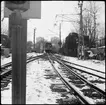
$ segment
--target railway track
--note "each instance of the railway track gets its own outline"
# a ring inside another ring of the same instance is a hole
[[[104,84],[104,88],[105,88],[105,78],[106,80],[105,76],[105,72],[94,69],[87,67],[77,64],[70,62],[67,61],[59,58],[58,59],[64,62],[69,68],[73,69],[74,72],[76,72],[81,76],[89,81],[95,85],[97,86],[95,87],[97,87],[102,84]],[[103,90],[102,88],[102,92],[105,93],[106,93],[105,90],[106,89]]]
[[[12,62],[8,62],[10,63],[7,63],[1,66],[1,69],[3,69],[11,66],[12,64]],[[28,61],[28,60],[32,59],[33,57],[33,59],[37,57],[41,57],[43,55],[38,55],[40,56],[32,56],[28,58],[27,59],[27,63]]]
[[[40,57],[45,57],[47,60],[49,57],[49,60],[53,68],[60,79],[63,83],[64,86],[69,90],[68,93],[70,93],[73,98],[74,96],[75,100],[74,101],[78,100],[77,101],[77,104],[105,104],[105,91],[100,89],[100,88],[97,87],[92,83],[88,81],[82,76],[81,75],[80,73],[77,73],[78,69],[74,67],[73,69],[73,67],[69,67],[69,65],[66,65],[65,62],[64,62],[56,57],[56,56],[50,54],[49,56],[49,54],[45,56],[45,53],[44,55],[40,55],[38,58],[38,56],[29,58],[28,60],[27,58],[27,63],[28,63],[37,59],[42,58]],[[5,71],[1,72],[1,88],[5,87],[7,86],[10,81],[11,83],[12,78],[11,73],[12,70],[10,66],[12,65],[9,63],[4,66],[2,66],[2,70],[3,68],[4,70]],[[59,69],[55,67],[55,64],[61,65],[58,67],[60,67]],[[81,71],[80,69],[78,70],[82,72],[83,72],[83,70]],[[61,86],[63,85],[58,85]]]
[[[6,64],[1,66],[1,74],[0,72],[1,78],[1,89],[2,89],[8,85],[8,82],[9,84],[12,80],[12,69],[11,65],[12,67],[12,62],[8,62],[10,63],[6,63]],[[46,55],[43,55],[45,54],[37,56],[31,57],[29,57],[26,62],[28,63],[38,59]]]
[[[65,61],[67,60],[59,59],[61,58],[57,56],[58,59],[64,62],[67,66],[71,66],[72,68],[78,70],[79,71],[86,72],[84,73],[90,74],[94,76],[98,77],[102,79],[106,79],[105,76],[105,72],[98,70],[87,67],[77,64],[71,62]],[[79,69],[80,66],[81,69]],[[99,72],[100,75],[98,75]],[[89,71],[89,72],[88,73],[88,71]],[[91,71],[91,72],[90,73],[90,71]],[[94,73],[93,74],[93,72],[94,72]],[[95,72],[96,72],[96,73],[95,74]]]
[[[74,94],[82,103],[87,104],[105,104],[105,96],[106,98],[105,94],[106,92],[103,90],[99,88],[89,81],[83,77],[78,73],[74,70],[73,70],[72,66],[71,68],[65,64],[62,60],[60,60],[53,55],[50,54],[49,56],[48,54],[49,60],[52,66],[55,70],[61,79],[62,81],[68,89],[72,91],[73,89],[74,93]],[[54,61],[61,65],[61,67],[58,71],[55,67],[55,65]]]

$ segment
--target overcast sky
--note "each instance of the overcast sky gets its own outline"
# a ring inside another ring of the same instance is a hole
[[[36,27],[37,28],[36,33],[36,37],[44,37],[46,39],[50,40],[50,38],[54,36],[58,36],[57,34],[59,33],[59,29],[58,24],[59,26],[59,21],[57,22],[57,26],[54,27],[55,19],[56,14],[76,14],[78,11],[78,1],[41,1],[41,19],[29,19],[28,21],[27,40],[29,40],[33,41],[34,28]],[[74,25],[74,23],[70,22],[63,22],[62,25],[62,41],[68,34],[68,33],[75,30]],[[101,5],[102,9],[101,7],[99,18],[98,20],[103,23],[105,22],[105,6],[103,2],[100,2],[97,4]],[[8,29],[8,19],[4,19],[3,23],[3,27],[7,27]],[[70,20],[74,20],[79,17],[74,15],[70,15],[68,16],[72,19]],[[54,33],[58,33],[56,34],[52,33],[51,31],[56,32]],[[57,18],[57,20],[63,19],[61,18]],[[86,4],[83,5],[86,6]]]

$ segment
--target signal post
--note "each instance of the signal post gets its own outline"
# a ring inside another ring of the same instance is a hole
[[[22,1],[7,1],[6,3],[6,7],[12,11],[11,15],[9,16],[9,20],[11,20],[9,24],[11,30],[9,30],[9,34],[11,35],[11,39],[12,55],[12,104],[25,104],[26,102],[26,50],[27,34],[27,19],[23,19],[21,15],[21,12],[25,11],[29,9],[28,2]]]
[[[12,104],[26,104],[26,51],[27,33],[27,19],[32,18],[36,18],[40,19],[41,17],[41,1],[5,1],[4,12],[4,17],[9,17],[9,35],[11,39],[12,57]]]
[[[11,29],[12,33],[11,31],[12,38],[11,36],[12,40],[11,41],[12,47],[11,45],[12,49],[12,103],[14,104],[18,103],[16,104],[25,104],[26,100],[25,98],[26,96],[26,47],[27,35],[26,31],[27,33],[27,21],[26,19],[22,19],[21,16],[20,11],[17,10],[13,13],[12,13],[10,18],[12,19],[12,24],[11,22],[12,26],[11,27],[12,31]]]
[[[36,29],[35,27],[34,32],[33,42],[34,44],[34,52],[35,50],[35,37]]]

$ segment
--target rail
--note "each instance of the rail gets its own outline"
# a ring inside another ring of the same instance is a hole
[[[84,70],[80,69],[76,67],[71,66],[73,68],[77,70],[82,71],[84,72],[92,75],[98,77],[102,79],[106,79],[105,77],[97,75],[98,74],[91,73]],[[67,63],[79,66],[80,67],[87,68],[85,69],[93,70],[91,69],[93,68],[88,68],[80,65],[69,62],[61,59],[58,60],[60,60]],[[105,75],[105,72],[101,72],[100,70],[100,72],[95,70],[94,68],[93,71],[95,71],[101,73]],[[65,64],[68,66],[69,66],[71,65]]]
[[[61,59],[63,61],[74,65],[82,67],[88,69],[98,72],[105,74],[105,72],[99,71],[95,69],[83,66],[75,63],[69,62],[65,60]]]
[[[1,78],[5,76],[3,75],[6,75],[9,71],[10,73],[12,69],[10,68],[11,69],[6,69],[6,67],[8,67],[12,65],[12,62],[10,62],[6,64],[1,67],[1,69],[4,69],[5,67],[5,71],[1,72],[0,76],[1,74]],[[35,60],[40,58],[41,57],[45,55],[41,55],[37,56],[28,58],[26,62],[28,63]]]
[[[1,66],[1,69],[8,67],[12,65],[12,62],[8,62],[10,63],[7,63]],[[31,58],[35,59],[34,58],[43,56],[44,55],[40,55],[36,56],[33,56],[32,58],[32,56],[27,59],[28,60],[33,59]],[[28,61],[27,60],[27,62],[28,62]]]
[[[106,93],[105,90],[103,90],[98,87],[94,85],[90,82],[81,76],[77,74],[77,73],[73,71],[62,62],[56,58],[53,54],[53,58],[54,56],[57,62],[58,62],[63,65],[63,66],[67,68],[67,70],[70,70],[71,72],[72,73],[76,76],[81,80],[82,80],[92,87],[93,88],[97,90],[99,92],[105,96]]]
[[[77,94],[80,99],[86,104],[93,104],[95,103],[90,101],[85,97],[84,96],[79,90],[78,92],[78,90],[73,84],[69,83],[68,84],[68,80],[67,82],[62,75],[58,72],[54,66],[52,61],[49,56],[48,54],[48,56],[49,60],[53,68],[59,76],[62,81],[66,86],[69,90],[72,89],[74,89],[72,90],[76,93],[74,94]]]

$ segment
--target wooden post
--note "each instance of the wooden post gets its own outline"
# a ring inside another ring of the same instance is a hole
[[[23,19],[22,20],[21,14],[19,10],[16,10],[16,11],[12,13],[10,17],[12,20],[10,24],[11,24],[11,30],[10,30],[12,41],[12,104],[25,104],[26,102],[26,44],[27,38],[26,40],[27,36],[27,20]]]
[[[60,43],[60,49],[61,47],[61,22],[60,24],[59,31]]]
[[[82,59],[82,56],[85,58],[84,49],[84,41],[83,30],[83,26],[82,13],[82,9],[83,1],[79,1],[78,7],[79,5],[80,9],[80,28],[79,32],[80,30],[79,37],[78,50],[78,58],[78,60],[80,56],[81,56]],[[81,47],[80,48],[80,46],[81,46]],[[80,51],[81,51],[82,52],[80,52]],[[79,54],[82,54],[80,55]]]
[[[35,35],[36,27],[34,30],[34,35],[33,39],[34,45],[34,52],[35,50]]]

